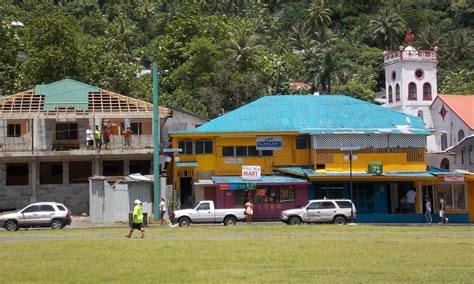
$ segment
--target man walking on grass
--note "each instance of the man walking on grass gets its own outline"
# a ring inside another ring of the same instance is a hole
[[[137,199],[134,203],[135,203],[135,206],[133,210],[133,217],[132,215],[133,222],[131,226],[129,234],[125,237],[130,238],[135,228],[140,230],[142,234],[141,238],[145,237],[144,231],[143,216],[143,212],[142,205],[141,201]]]

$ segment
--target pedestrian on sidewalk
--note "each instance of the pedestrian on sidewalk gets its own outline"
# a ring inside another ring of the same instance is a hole
[[[443,195],[440,195],[439,206],[439,214],[440,220],[439,224],[443,224],[447,223],[448,219],[446,216],[446,207],[445,202],[443,198]]]
[[[427,196],[426,195],[425,204],[425,210],[426,208],[425,215],[426,221],[429,225],[430,224],[432,223],[431,208],[431,202],[429,197]]]
[[[166,213],[166,205],[165,201],[163,197],[161,197],[161,200],[159,205],[160,217],[160,224],[163,225],[165,221],[164,217]]]
[[[247,200],[247,202],[245,204],[245,214],[247,218],[247,224],[251,224],[252,221],[253,211],[254,206],[253,205],[250,201],[251,200]]]
[[[143,212],[142,205],[141,201],[137,199],[134,203],[135,203],[135,206],[133,210],[133,214],[132,219],[133,221],[130,230],[129,234],[125,237],[129,238],[131,237],[134,230],[134,229],[138,229],[140,230],[142,235],[141,238],[145,238],[143,219]]]

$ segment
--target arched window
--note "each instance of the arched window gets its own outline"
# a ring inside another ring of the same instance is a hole
[[[447,158],[443,158],[445,159],[442,159],[440,166],[441,169],[449,170],[449,160]]]
[[[441,150],[444,151],[447,147],[447,135],[446,133],[442,133],[441,136]]]
[[[388,93],[388,99],[389,103],[392,102],[393,102],[392,86],[389,86]]]
[[[460,142],[463,138],[464,140],[465,135],[463,130],[461,128],[458,132],[458,142]]]
[[[395,91],[396,101],[400,101],[400,87],[398,83],[397,82],[395,89],[396,89]]]
[[[408,86],[408,100],[417,100],[417,87],[415,83],[414,82],[410,82]]]
[[[431,100],[432,98],[432,93],[431,84],[429,83],[425,83],[423,86],[423,100]]]
[[[472,164],[470,165],[474,164],[473,157],[473,146],[471,145],[470,144],[468,152],[468,156],[469,164]]]

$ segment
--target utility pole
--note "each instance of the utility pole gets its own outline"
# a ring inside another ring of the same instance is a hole
[[[160,190],[160,167],[159,163],[160,143],[160,123],[159,116],[158,93],[158,75],[157,64],[153,62],[153,130],[154,152],[154,186],[153,190],[154,194],[154,220],[159,220],[159,205],[161,193]]]

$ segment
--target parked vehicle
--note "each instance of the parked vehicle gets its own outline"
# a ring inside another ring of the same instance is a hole
[[[65,226],[71,224],[71,213],[65,205],[54,202],[40,202],[38,203],[31,204],[20,210],[15,212],[0,215],[0,227],[4,227],[7,231],[15,231],[20,228],[41,227],[50,227],[53,229],[61,229]]]
[[[212,201],[200,201],[194,208],[190,209],[186,209],[178,210],[174,211],[174,218],[180,226],[188,226],[192,223],[222,223],[227,226],[228,225],[235,225],[236,222],[244,220],[246,217],[244,211],[246,210],[243,208],[227,209],[215,209],[214,202]]]
[[[282,211],[280,217],[281,221],[290,225],[298,225],[302,223],[325,223],[344,224],[348,221],[355,219],[356,213],[356,209],[351,200],[343,199],[325,199],[321,200],[309,200],[307,204],[294,209]],[[353,218],[351,215],[351,205],[353,210]]]

